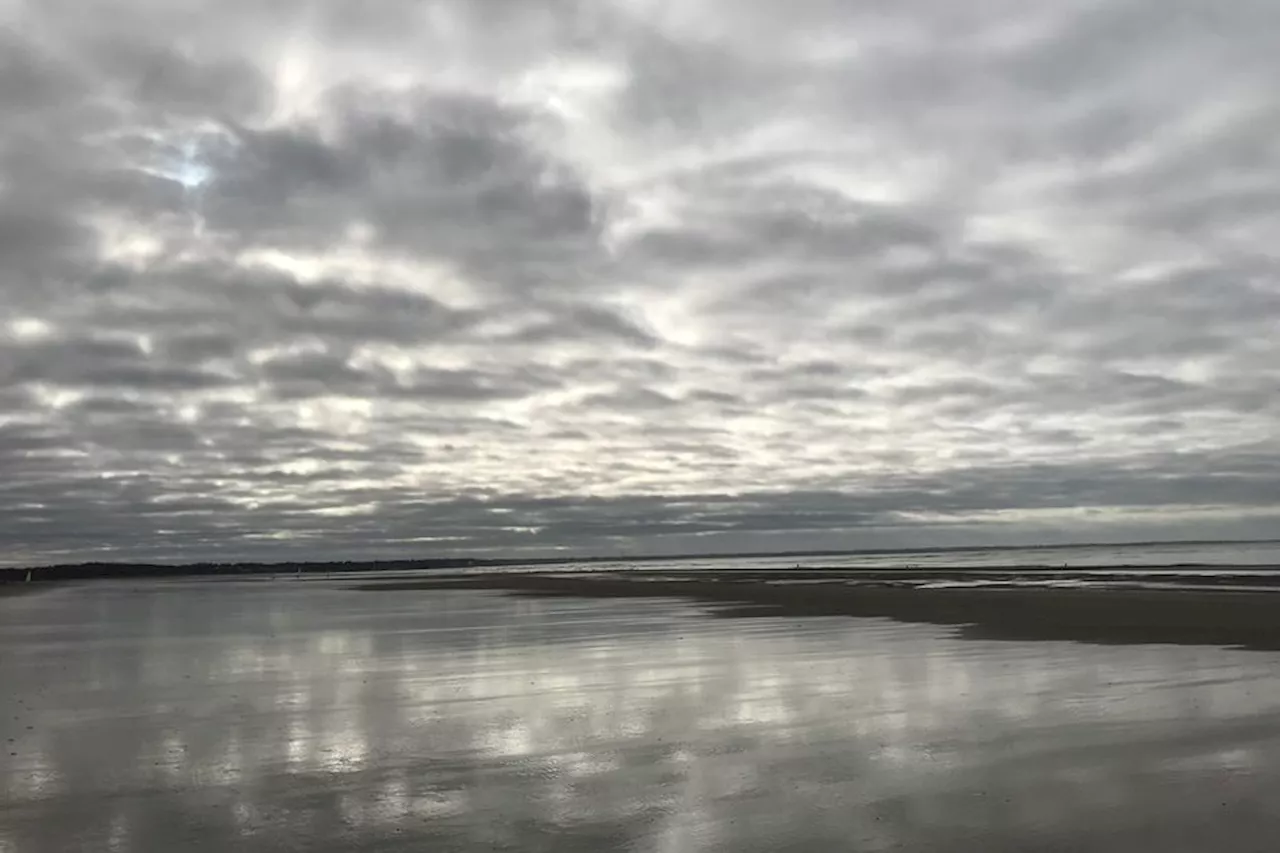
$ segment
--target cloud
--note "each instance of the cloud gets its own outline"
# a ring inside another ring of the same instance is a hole
[[[59,2],[0,4],[0,406],[0,538],[11,563],[97,557],[204,558],[768,549],[1199,535],[1266,535],[1280,512],[1271,483],[1280,454],[1280,271],[1272,247],[1279,191],[1274,3],[1200,0],[954,4],[933,0],[767,4],[459,0],[386,4],[355,16],[338,4],[127,0],[107,10]]]

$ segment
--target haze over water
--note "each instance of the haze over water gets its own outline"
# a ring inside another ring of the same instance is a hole
[[[0,601],[0,740],[0,853],[76,850],[450,850],[663,851],[888,850],[1256,851],[1279,830],[1280,655],[1204,648],[961,641],[948,629],[855,619],[714,619],[697,605],[661,600],[528,599],[483,592],[356,593],[337,580],[97,583]]]

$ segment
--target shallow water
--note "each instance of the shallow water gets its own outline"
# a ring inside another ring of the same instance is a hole
[[[698,605],[646,600],[527,599],[482,592],[356,593],[322,580],[98,583],[0,601],[0,852],[225,850],[818,851],[853,850],[1258,851],[1272,849],[1280,820],[1280,655],[1188,647],[1100,647],[1062,643],[1024,644],[959,640],[947,629],[854,619],[710,619]]]

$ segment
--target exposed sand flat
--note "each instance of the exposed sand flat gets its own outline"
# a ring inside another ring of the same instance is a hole
[[[904,850],[944,853],[1051,850],[1091,853],[1254,853],[1272,849],[1280,828],[1280,654],[1196,646],[991,641],[932,625],[850,618],[709,619],[706,610],[761,613],[749,600],[581,597],[598,577],[540,596],[433,586],[383,595],[350,591],[351,578],[91,582],[0,600],[0,849],[5,853],[306,850],[318,853],[448,851],[679,851],[683,853]],[[658,585],[624,581],[616,588],[651,595]]]
[[[406,591],[416,589],[497,589],[529,595],[620,598],[627,597],[674,597],[719,605],[714,612],[722,616],[834,616],[885,617],[905,622],[960,626],[965,636],[999,639],[1072,640],[1106,643],[1154,643],[1218,645],[1280,651],[1280,595],[1263,592],[1238,592],[1210,589],[1138,589],[957,588],[937,589],[897,586],[901,576],[793,571],[739,573],[718,571],[687,571],[677,578],[649,573],[496,573],[459,577],[359,584],[356,588],[369,591]]]
[[[52,583],[35,583],[14,582],[10,583],[0,583],[0,598],[16,596],[26,594],[31,594],[56,588],[57,585]]]

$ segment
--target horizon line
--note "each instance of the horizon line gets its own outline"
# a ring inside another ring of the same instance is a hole
[[[1115,542],[1044,543],[1028,545],[978,545],[888,548],[713,552],[691,552],[666,554],[518,557],[449,555],[399,558],[326,560],[207,560],[188,562],[156,562],[141,560],[92,560],[34,565],[0,566],[0,572],[119,567],[169,569],[219,567],[327,566],[331,565],[398,566],[419,563],[431,563],[437,568],[462,567],[469,565],[505,566],[532,565],[552,565],[582,562],[586,563],[651,562],[686,559],[746,559],[932,553],[964,553],[968,552],[1166,546],[1280,544],[1280,538],[1208,539],[1142,540]]]

